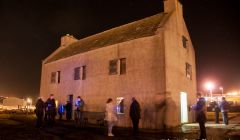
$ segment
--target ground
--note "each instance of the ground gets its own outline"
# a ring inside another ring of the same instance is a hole
[[[123,140],[121,139],[128,140],[153,140],[174,139],[178,140],[182,139],[187,140],[187,139],[192,140],[198,138],[198,124],[186,124],[171,131],[161,130],[163,131],[141,130],[139,135],[135,137],[131,135],[131,130],[126,128],[114,128],[114,131],[115,137],[106,137],[106,128],[102,126],[101,127],[97,126],[88,126],[85,128],[80,128],[75,126],[73,122],[60,121],[62,122],[57,121],[56,125],[52,127],[48,127],[46,126],[42,128],[35,128],[35,117],[32,115],[7,114],[0,114],[0,140],[50,140],[66,140],[64,139],[71,140]],[[226,126],[221,124],[207,123],[207,131],[208,139],[214,140],[229,139],[240,139],[240,124],[237,122],[240,122],[240,117],[236,117],[230,121],[230,125]]]

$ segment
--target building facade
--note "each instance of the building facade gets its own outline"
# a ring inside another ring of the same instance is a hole
[[[134,97],[138,100],[141,106],[141,114],[140,127],[156,129],[165,127],[169,127],[192,121],[193,115],[188,111],[188,107],[196,102],[196,78],[195,55],[194,49],[183,18],[182,7],[181,3],[176,0],[164,0],[164,12],[158,14],[153,16],[118,27],[103,32],[80,40],[78,40],[69,34],[61,38],[61,46],[47,58],[42,63],[42,70],[40,96],[48,98],[49,94],[54,94],[59,103],[66,103],[67,100],[75,100],[77,96],[81,96],[85,102],[84,110],[95,112],[104,112],[107,98],[112,98],[117,106],[119,120],[117,125],[125,127],[131,126],[131,122],[129,116],[129,109],[131,102],[131,98]]]

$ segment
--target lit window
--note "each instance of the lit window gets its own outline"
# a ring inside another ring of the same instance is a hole
[[[120,74],[126,74],[126,58],[122,58],[121,60],[120,58]]]
[[[117,68],[118,60],[117,59],[115,60],[110,60],[109,65],[109,73],[110,75],[114,75],[117,74]]]
[[[190,79],[192,79],[192,66],[188,63],[186,63],[186,77]]]
[[[186,37],[184,36],[182,36],[182,43],[184,48],[187,48],[187,43],[188,41]]]
[[[80,78],[80,67],[76,67],[74,70],[74,80],[79,80]]]
[[[122,97],[117,97],[117,114],[124,114],[124,98]]]

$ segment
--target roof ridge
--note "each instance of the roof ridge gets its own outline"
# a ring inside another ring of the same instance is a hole
[[[150,19],[151,18],[155,17],[161,14],[168,14],[163,12],[157,14],[147,17],[146,17],[142,19],[141,19],[128,23],[115,27],[111,28],[106,30],[92,35],[79,39],[77,39],[79,40],[69,45],[71,45],[77,43],[82,40],[84,39],[91,38],[91,37],[99,35],[104,33],[118,29],[126,26],[133,25],[135,23]]]

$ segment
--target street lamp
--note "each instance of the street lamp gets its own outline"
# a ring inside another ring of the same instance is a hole
[[[32,99],[31,98],[27,98],[26,103],[27,101],[27,115],[29,111],[32,104]]]
[[[209,89],[210,94],[210,98],[212,102],[213,95],[212,94],[212,90],[213,90],[215,86],[213,82],[207,82],[205,85],[205,87],[208,91]]]
[[[221,90],[221,94],[223,98],[223,87],[219,87],[219,89]]]

